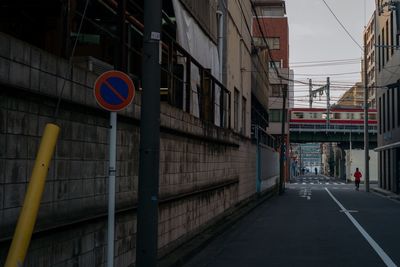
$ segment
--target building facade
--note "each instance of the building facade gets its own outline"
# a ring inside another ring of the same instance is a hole
[[[334,106],[336,108],[362,108],[364,103],[364,87],[363,83],[359,82],[358,82],[343,94]]]
[[[376,108],[376,82],[375,53],[376,49],[375,44],[375,14],[373,14],[363,32],[364,44],[366,50],[367,62],[367,76],[368,82],[367,80],[368,92],[368,99],[369,107]],[[362,66],[362,85],[366,84],[365,83],[365,79],[364,70],[365,66],[363,59]]]
[[[285,145],[285,159],[289,158],[289,142],[288,111],[294,103],[290,97],[294,97],[294,86],[291,80],[293,73],[289,68],[289,34],[288,19],[286,16],[286,2],[282,0],[261,0],[253,2],[256,13],[253,19],[253,36],[255,44],[259,49],[268,51],[269,76],[269,80],[271,88],[269,92],[269,124],[267,130],[268,133],[275,137],[278,146],[283,142]],[[289,167],[289,162],[285,160],[285,176],[288,177]],[[284,129],[284,136],[282,141],[282,124],[283,112],[285,116]]]
[[[108,140],[109,114],[98,106],[93,96],[93,85],[98,75],[119,65],[124,67],[133,80],[137,89],[134,101],[127,109],[118,113],[116,186],[115,266],[132,266],[135,262],[140,133],[142,86],[143,0],[128,1],[125,20],[117,26],[117,1],[20,1],[16,3],[8,0],[2,2],[0,28],[0,264],[4,263],[22,204],[44,125],[55,120],[54,113],[59,97],[62,102],[56,120],[62,129],[50,168],[34,232],[24,266],[102,266],[106,264],[107,229]],[[271,148],[265,149],[265,170],[261,170],[264,187],[257,191],[257,147],[250,137],[252,90],[251,38],[248,29],[253,16],[250,1],[177,0],[163,2],[163,19],[160,52],[161,73],[160,154],[158,240],[158,257],[163,257],[211,225],[263,193],[276,189],[276,168],[279,159]],[[219,31],[219,11],[224,14],[225,23]],[[267,98],[255,97],[262,107],[267,107]],[[77,45],[72,59],[71,54],[75,41]],[[263,118],[268,125],[268,115],[262,114]],[[264,85],[263,93],[267,94],[268,86]],[[222,51],[218,45],[225,41]],[[78,35],[81,19],[83,27]],[[266,77],[255,77],[262,81]]]
[[[380,187],[400,194],[400,81],[400,50],[397,49],[400,44],[399,34],[400,26],[400,22],[399,18],[400,12],[400,3],[392,1],[380,0],[376,0],[375,27],[375,43],[377,48],[375,52],[376,80],[376,97],[378,112],[378,146],[376,150],[379,154],[378,158],[379,162],[379,183]]]

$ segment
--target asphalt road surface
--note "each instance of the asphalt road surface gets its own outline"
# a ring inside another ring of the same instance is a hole
[[[207,266],[211,267],[256,266],[393,266],[400,265],[400,203],[373,193],[366,193],[362,185],[360,191],[356,191],[353,184],[346,184],[340,181],[321,176],[310,175],[301,177],[286,186],[286,190],[283,196],[273,198],[265,202],[221,235],[215,238],[209,245],[190,260],[185,266],[192,267]]]

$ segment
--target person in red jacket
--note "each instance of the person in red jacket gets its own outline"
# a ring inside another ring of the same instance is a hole
[[[356,168],[356,170],[354,174],[355,180],[355,181],[356,190],[359,190],[359,186],[362,175],[360,171],[359,172],[359,168]]]

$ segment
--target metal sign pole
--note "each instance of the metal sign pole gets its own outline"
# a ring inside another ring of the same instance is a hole
[[[107,251],[107,267],[113,267],[114,251],[114,237],[115,215],[115,187],[116,165],[116,147],[117,125],[117,112],[110,112],[110,125],[109,156],[109,182],[108,187],[109,191],[108,198],[108,228]]]

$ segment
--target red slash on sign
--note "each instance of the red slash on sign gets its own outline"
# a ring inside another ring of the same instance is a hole
[[[132,81],[128,75],[122,72],[118,71],[108,71],[99,76],[95,83],[94,88],[94,93],[97,103],[102,107],[107,110],[112,111],[117,111],[121,110],[125,108],[131,103],[133,99],[135,94],[135,90],[134,85]]]

